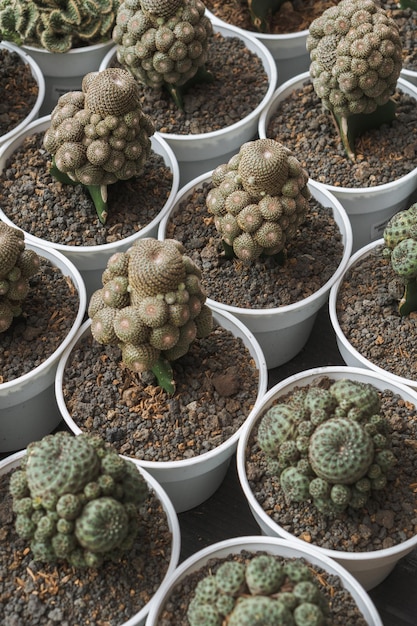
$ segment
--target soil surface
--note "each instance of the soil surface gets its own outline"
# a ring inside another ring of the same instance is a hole
[[[37,100],[39,90],[37,82],[33,76],[29,65],[25,63],[19,55],[4,48],[0,48],[0,91],[1,95],[0,106],[0,138],[12,130],[22,122],[30,113]]]

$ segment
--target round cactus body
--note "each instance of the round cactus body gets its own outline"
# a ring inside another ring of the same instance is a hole
[[[341,379],[328,384],[313,384],[296,392],[287,404],[281,402],[269,408],[259,422],[257,434],[258,444],[265,454],[270,473],[278,475],[281,488],[287,500],[297,502],[312,501],[318,510],[327,515],[335,515],[344,511],[349,507],[361,508],[374,491],[385,488],[391,467],[397,462],[391,448],[391,441],[386,419],[381,412],[378,390],[371,385],[357,381]],[[279,416],[278,423],[274,414]]]
[[[307,40],[307,47],[311,58],[310,73],[315,91],[326,108],[341,116],[363,113],[372,113],[378,106],[387,102],[394,92],[402,65],[402,46],[397,24],[387,13],[372,0],[343,0],[335,6],[328,9],[318,18],[311,23]]]
[[[249,262],[254,261],[262,255],[274,255],[282,251],[286,245],[295,235],[299,227],[305,219],[309,208],[310,193],[307,185],[308,175],[294,156],[282,144],[271,139],[258,139],[242,145],[238,154],[233,156],[227,164],[222,164],[215,169],[212,175],[213,188],[207,193],[206,204],[209,211],[215,216],[214,223],[224,242],[233,249],[234,254],[240,259]]]
[[[133,463],[118,456],[114,449],[99,438],[83,434],[76,437],[67,432],[61,431],[29,445],[20,469],[15,471],[10,480],[10,491],[13,497],[13,509],[17,512],[16,531],[21,537],[29,542],[35,560],[48,561],[64,560],[75,566],[99,566],[106,558],[117,559],[130,548],[139,530],[139,508],[149,494],[147,484]]]
[[[138,6],[132,9],[129,2],[122,2],[119,7],[113,39],[117,45],[117,57],[120,64],[129,70],[137,81],[151,87],[160,87],[166,85],[181,86],[194,77],[200,67],[204,65],[207,59],[208,40],[212,33],[211,21],[204,15],[206,6],[199,0],[139,0]]]

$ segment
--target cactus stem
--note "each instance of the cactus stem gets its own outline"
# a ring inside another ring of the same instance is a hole
[[[407,282],[403,296],[399,303],[399,312],[401,316],[406,316],[412,312],[417,310],[417,279],[411,279]]]
[[[169,395],[174,395],[176,388],[175,383],[173,377],[173,371],[171,366],[168,360],[163,358],[159,358],[155,365],[151,369],[153,373],[156,377],[158,382],[158,386],[164,389]]]
[[[285,0],[248,0],[247,2],[253,24],[259,32],[267,33],[271,31],[270,26],[270,22],[273,14],[278,10]]]
[[[409,8],[416,12],[417,8],[417,0],[400,0],[399,5],[401,9],[405,9]]]
[[[190,79],[183,85],[179,86],[174,84],[164,83],[166,89],[174,101],[176,105],[180,110],[184,110],[183,94],[186,93],[187,89],[193,85],[204,82],[209,83],[214,81],[214,76],[204,67],[199,67],[197,71],[194,76]]]

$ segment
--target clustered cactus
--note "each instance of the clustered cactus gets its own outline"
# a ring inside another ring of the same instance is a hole
[[[309,208],[310,191],[307,185],[308,175],[290,151],[277,141],[270,139],[258,139],[242,145],[238,154],[233,156],[228,163],[218,166],[213,172],[212,177],[213,187],[207,195],[206,204],[210,213],[214,214],[215,227],[221,235],[225,248],[231,248],[235,256],[242,260],[251,262],[263,255],[276,255],[281,252],[296,233],[306,216]]]
[[[10,477],[10,491],[13,497],[13,510],[16,515],[15,526],[18,535],[29,542],[34,559],[45,562],[64,561],[75,567],[98,567],[106,560],[119,560],[132,546],[140,527],[140,508],[148,494],[148,486],[133,462],[123,458],[109,445],[96,436],[82,434],[76,437],[65,431],[61,431],[29,444],[20,466]]]
[[[279,403],[271,407],[260,420],[257,437],[259,445],[266,455],[270,473],[279,476],[280,485],[287,500],[297,502],[312,501],[318,510],[327,515],[336,515],[351,507],[355,509],[363,507],[374,490],[383,489],[387,483],[387,476],[397,460],[391,449],[388,422],[382,413],[378,391],[372,385],[346,379],[342,379],[331,383],[328,388],[319,384],[300,389],[288,403]]]
[[[15,317],[21,315],[23,302],[27,296],[30,288],[29,279],[39,271],[40,260],[36,252],[25,248],[24,235],[23,231],[0,221],[0,332],[5,332],[11,325]]]
[[[208,40],[212,34],[212,26],[210,20],[204,15],[205,6],[201,0],[124,0],[117,13],[116,25],[113,32],[113,39],[117,45],[117,57],[120,64],[129,70],[139,82],[153,88],[166,87],[174,98],[178,105],[182,106],[180,88],[196,76],[200,69],[204,75],[203,67],[207,59]]]
[[[118,4],[118,0],[34,0],[29,2],[25,0],[0,0],[0,31],[5,39],[20,44],[39,46],[53,53],[64,53],[78,45],[88,45],[111,39],[111,35],[115,22]]]
[[[390,219],[385,228],[383,236],[385,245],[384,254],[390,258],[391,264],[394,271],[404,282],[404,293],[399,303],[399,312],[402,317],[412,312],[417,310],[417,204],[414,204],[406,210],[401,211],[396,214]]]
[[[284,624],[290,626],[323,626],[327,625],[328,605],[327,600],[317,584],[309,567],[302,559],[287,559],[277,556],[265,554],[257,554],[243,562],[233,560],[222,563],[214,574],[210,574],[198,582],[193,596],[188,607],[187,616],[190,626],[221,626],[227,623],[228,626],[251,626],[255,624],[263,624],[267,625]]]
[[[73,184],[80,183],[88,188],[95,203],[100,221],[105,223],[108,211],[106,186],[121,180],[127,180],[142,173],[151,150],[150,136],[155,132],[151,118],[142,112],[137,83],[128,71],[118,68],[109,68],[99,72],[91,72],[84,76],[82,83],[82,91],[72,91],[61,96],[51,115],[51,124],[44,135],[44,146],[53,156],[54,166],[51,171],[60,181]]]
[[[187,353],[192,342],[198,337],[206,337],[212,331],[212,313],[205,303],[206,296],[200,284],[201,271],[185,253],[182,244],[174,240],[161,241],[151,238],[136,241],[126,253],[117,253],[110,258],[102,277],[103,287],[92,294],[88,311],[91,320],[92,336],[101,344],[115,344],[121,348],[123,364],[135,373],[152,370],[157,377],[160,385],[170,393],[174,391],[170,363]]]
[[[338,125],[340,134],[349,157],[354,159],[354,138],[360,131],[393,119],[395,114],[395,106],[391,99],[395,91],[397,82],[402,66],[402,47],[399,30],[395,21],[379,6],[372,0],[343,0],[335,6],[329,8],[311,23],[307,40],[307,48],[311,56],[310,74],[316,94],[322,100],[324,107],[332,113]]]

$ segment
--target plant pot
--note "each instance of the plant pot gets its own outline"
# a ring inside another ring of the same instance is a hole
[[[190,576],[209,566],[215,561],[223,561],[230,560],[234,556],[239,556],[241,552],[253,554],[260,552],[282,557],[285,559],[302,558],[313,568],[318,568],[325,572],[324,577],[337,577],[341,583],[342,587],[351,595],[355,604],[362,614],[365,623],[371,626],[382,626],[382,622],[372,601],[364,590],[348,572],[336,562],[321,554],[315,549],[305,544],[301,546],[294,542],[272,537],[245,536],[228,539],[211,545],[199,551],[178,566],[173,575],[162,585],[148,614],[146,626],[156,626],[161,623],[172,624],[163,620],[164,607],[168,603],[177,586]],[[192,593],[197,582],[195,578],[183,593]],[[339,606],[340,611],[339,615],[343,615],[343,607]],[[333,606],[337,604],[336,596],[333,598]],[[177,623],[183,625],[183,621]]]
[[[177,162],[173,151],[160,135],[156,133],[151,137],[152,151],[162,156],[165,164],[172,172],[172,185],[170,193],[164,204],[155,218],[139,231],[127,237],[108,243],[97,245],[68,245],[64,243],[46,242],[49,246],[65,255],[77,268],[81,273],[87,289],[87,295],[90,296],[93,291],[101,287],[101,275],[106,266],[108,258],[113,254],[120,251],[126,251],[137,238],[156,236],[160,220],[173,204],[179,185],[179,171]],[[23,142],[26,136],[46,131],[50,124],[50,116],[46,116],[32,123],[5,146],[0,151],[0,171],[4,169],[8,159]],[[42,243],[43,240],[31,232],[25,232],[27,240],[36,243]],[[11,225],[21,227],[17,224],[14,224],[0,208],[0,218]],[[92,221],[97,218],[92,214]]]
[[[144,469],[137,465],[139,471],[145,479],[149,487],[154,493],[161,504],[166,517],[168,526],[172,536],[171,546],[171,552],[165,575],[162,580],[161,584],[173,574],[178,563],[180,554],[181,537],[178,519],[171,502],[165,492],[155,479]],[[156,593],[150,599],[138,612],[133,615],[129,616],[121,622],[117,622],[119,626],[144,626],[148,612],[154,601]],[[22,458],[26,453],[25,449],[11,455],[0,461],[0,476],[5,474],[19,467]],[[71,583],[74,590],[74,601],[79,597],[80,587],[76,584],[80,581],[75,580],[75,582]],[[59,600],[55,595],[53,605],[59,609]],[[62,588],[67,588],[68,584],[68,580],[62,580]],[[54,574],[59,578],[63,578],[58,568]],[[97,570],[96,584],[100,581],[100,571]],[[155,549],[154,557],[157,558],[161,555]],[[135,588],[134,583],[132,581],[132,592],[134,596]],[[114,590],[108,589],[109,596]],[[99,602],[104,601],[102,594]],[[25,578],[27,572],[22,572]],[[34,594],[38,593],[35,587]],[[37,571],[42,568],[38,567]],[[72,606],[71,611],[74,610]]]
[[[82,323],[86,308],[87,299],[85,286],[80,274],[73,264],[60,253],[50,248],[26,240],[26,248],[36,251],[38,255],[51,261],[64,275],[69,277],[74,285],[79,300],[77,314],[73,324],[65,339],[55,351],[43,362],[29,372],[7,382],[0,383],[0,451],[5,452],[17,450],[27,445],[31,440],[38,439],[52,431],[59,424],[61,417],[56,403],[54,391],[54,381],[58,362],[63,352],[75,336]]]
[[[46,89],[45,98],[40,112],[41,116],[50,115],[60,96],[69,91],[81,90],[82,77],[89,72],[97,71],[104,56],[113,45],[112,41],[72,49],[65,53],[53,53],[43,48],[27,45],[22,46],[37,63],[41,69],[45,80]]]
[[[21,48],[12,43],[5,41],[0,41],[0,48],[8,50],[12,53],[18,54],[22,61],[30,67],[31,73],[37,84],[38,92],[36,100],[30,112],[11,130],[0,137],[0,148],[26,127],[31,122],[39,116],[39,113],[45,97],[45,81],[41,69],[35,60]]]
[[[282,34],[272,34],[252,32],[245,29],[241,29],[244,33],[256,38],[260,42],[269,50],[277,66],[277,86],[285,82],[294,76],[304,72],[308,71],[310,63],[310,57],[306,49],[306,43],[308,30],[304,30],[297,32]],[[230,24],[219,18],[206,8],[206,14],[210,19],[214,25],[230,26]]]
[[[246,48],[258,56],[261,60],[269,81],[268,89],[261,101],[251,113],[239,121],[221,129],[211,132],[191,134],[177,134],[165,132],[159,133],[171,147],[178,161],[181,179],[179,184],[183,185],[202,173],[212,169],[217,165],[228,160],[240,145],[256,136],[259,117],[261,112],[270,100],[276,86],[277,70],[272,56],[262,43],[258,42],[252,35],[247,34],[233,26],[213,24],[214,33],[220,33],[223,37],[238,38],[244,42]],[[116,55],[116,47],[106,55],[100,67],[100,71],[110,66]]]
[[[210,298],[209,292],[207,301],[214,310],[231,313],[250,329],[258,341],[264,354],[269,369],[282,365],[294,357],[304,346],[312,330],[317,313],[326,300],[331,286],[341,274],[346,266],[351,253],[352,241],[352,235],[349,220],[339,201],[335,198],[320,184],[310,181],[308,185],[313,197],[324,206],[332,207],[333,215],[342,235],[344,249],[343,256],[335,273],[318,291],[298,302],[273,308],[247,308],[229,305]],[[165,239],[169,222],[178,211],[181,203],[192,195],[194,189],[211,180],[211,171],[196,178],[181,189],[172,208],[161,221],[158,234],[159,239]]]
[[[401,328],[401,319],[398,315],[398,335],[390,344],[384,341],[378,342],[382,351],[385,342],[387,346],[386,353],[391,364],[391,369],[382,367],[373,362],[372,359],[365,356],[353,345],[342,329],[338,317],[338,301],[343,284],[347,277],[347,273],[359,262],[367,258],[371,258],[379,247],[384,245],[384,240],[380,239],[365,246],[356,252],[350,259],[345,271],[331,289],[329,297],[329,313],[332,326],[336,335],[337,345],[344,362],[349,366],[365,368],[390,378],[395,383],[417,388],[417,378],[410,377],[406,374],[401,375],[397,373],[392,369],[395,365],[393,358],[393,351],[398,348],[400,341],[400,336],[404,335],[410,338],[410,344],[413,344],[413,333],[409,329],[408,331]],[[375,298],[381,297],[381,285],[375,283]],[[355,323],[352,328],[356,336],[360,336],[361,331],[359,327],[355,330]],[[410,360],[408,357],[405,362],[410,364]],[[406,371],[411,371],[406,366]],[[369,331],[373,331],[369,325]],[[413,323],[411,319],[409,323]]]
[[[337,180],[332,184],[322,183],[341,203],[345,209],[351,222],[353,234],[353,251],[357,250],[368,243],[380,238],[390,217],[405,207],[410,196],[417,187],[417,166],[408,173],[391,182],[370,187],[348,187],[337,185]],[[259,136],[263,138],[267,137],[268,125],[280,102],[286,99],[296,90],[302,87],[305,82],[310,80],[309,71],[291,79],[277,89],[270,103],[261,114],[259,121]],[[397,81],[397,87],[404,93],[417,99],[417,87],[401,78]],[[298,132],[304,133],[301,127]]]
[[[192,457],[169,461],[165,461],[136,459],[163,487],[172,501],[177,512],[188,510],[198,505],[207,499],[217,490],[224,478],[232,456],[236,449],[241,426],[231,437],[212,449]],[[241,322],[228,313],[213,312],[214,321],[237,337],[241,338],[251,355],[258,371],[258,390],[256,400],[249,414],[254,410],[266,391],[267,387],[267,371],[264,357],[257,341]],[[63,355],[57,371],[55,386],[55,392],[62,416],[67,425],[73,433],[80,434],[82,431],[75,418],[71,416],[66,404],[63,388],[65,368],[73,348],[80,339],[90,333],[90,319],[80,329],[78,334]],[[207,395],[207,403],[210,407],[210,395]]]
[[[246,423],[239,441],[237,453],[237,464],[239,480],[253,515],[263,534],[280,537],[302,546],[308,541],[323,555],[334,560],[344,567],[368,590],[373,588],[385,579],[401,558],[413,550],[417,544],[417,534],[390,547],[365,551],[356,551],[350,547],[348,551],[343,548],[331,549],[317,544],[312,536],[315,520],[312,515],[305,523],[304,531],[311,533],[309,538],[304,539],[288,531],[280,524],[279,515],[274,516],[274,504],[268,503],[268,513],[256,498],[249,481],[247,471],[249,442],[258,421],[271,406],[281,397],[295,389],[311,384],[315,379],[325,376],[333,380],[346,379],[368,383],[381,391],[388,390],[406,404],[417,406],[417,393],[404,385],[396,384],[388,377],[359,368],[340,366],[324,366],[300,372],[276,384],[264,397],[261,408]],[[340,532],[345,533],[344,521],[337,520],[337,524],[326,526],[328,537]],[[358,516],[365,522],[366,510]],[[287,514],[296,515],[291,507]],[[338,530],[339,524],[343,524],[343,530]],[[344,534],[345,539],[352,536]],[[265,491],[265,499],[269,498]],[[352,530],[353,524],[347,532]]]

